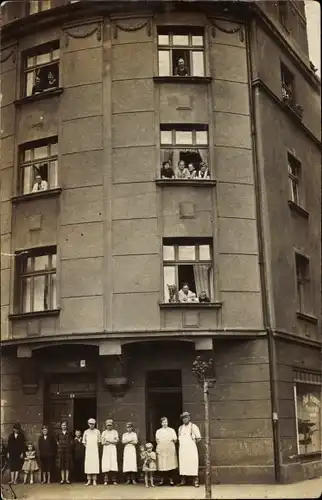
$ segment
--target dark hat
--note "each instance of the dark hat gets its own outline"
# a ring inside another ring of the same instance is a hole
[[[180,415],[180,417],[181,419],[185,417],[190,417],[190,413],[186,411],[184,412]]]
[[[20,430],[21,430],[21,424],[18,422],[17,422],[13,425],[13,429]]]

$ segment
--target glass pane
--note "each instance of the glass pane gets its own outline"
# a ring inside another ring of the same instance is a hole
[[[26,272],[32,272],[33,270],[33,257],[31,257],[27,258]]]
[[[23,161],[30,161],[32,158],[32,150],[30,149],[28,149],[23,151]]]
[[[195,255],[195,246],[179,246],[179,260],[184,260],[186,261],[195,260],[196,256]]]
[[[34,72],[30,72],[26,74],[26,95],[27,97],[32,95],[33,88],[34,84]]]
[[[176,144],[192,144],[192,131],[176,131],[175,134],[175,140]]]
[[[161,45],[169,45],[170,41],[169,39],[169,35],[158,35],[158,44]]]
[[[50,188],[54,188],[58,186],[58,164],[57,160],[55,161],[50,162],[49,175],[49,180],[48,178]]]
[[[171,261],[175,260],[175,253],[174,246],[166,245],[164,245],[163,248],[163,260],[166,261],[171,260]]]
[[[31,278],[27,278],[22,281],[23,298],[23,312],[31,312]]]
[[[164,301],[167,302],[174,302],[176,301],[175,297],[176,289],[176,267],[174,266],[165,266],[164,269]]]
[[[41,9],[42,11],[47,10],[51,8],[51,1],[49,0],[42,0],[41,3]]]
[[[165,51],[159,50],[158,53],[158,58],[159,76],[169,76],[171,75],[170,68],[170,51]]]
[[[52,269],[56,269],[56,254],[52,254],[51,258],[52,260],[52,264],[51,262]]]
[[[207,131],[196,131],[196,144],[201,145],[207,145],[208,143],[208,135]]]
[[[195,76],[204,76],[204,53],[201,51],[192,51],[192,75]]]
[[[50,146],[50,156],[53,156],[58,155],[58,143],[56,142],[57,143],[52,143]]]
[[[209,260],[211,259],[210,246],[211,245],[200,245],[199,248],[199,259],[202,260]]]
[[[39,10],[39,1],[37,0],[33,0],[29,2],[29,11],[30,15],[37,13]]]
[[[44,53],[42,54],[38,54],[36,57],[36,64],[38,65],[45,64],[49,62],[50,62],[50,53]]]
[[[203,36],[192,36],[192,45],[195,46],[203,46]]]
[[[56,274],[52,274],[54,275],[51,275],[51,281],[52,299],[52,304],[49,306],[53,309],[56,309],[57,307],[57,285]]]
[[[48,309],[48,289],[49,291],[48,282],[48,275],[44,276],[36,276],[33,278],[34,282],[33,299],[33,311],[40,311]]]
[[[29,68],[33,66],[34,66],[35,62],[34,56],[30,56],[26,58],[28,59],[27,60],[26,62],[27,68]]]
[[[32,178],[31,180],[32,174],[32,168],[33,167],[29,166],[22,169],[23,181],[23,194],[27,194],[30,193],[32,188],[31,183],[32,185]]]
[[[53,51],[52,54],[52,60],[59,60],[60,56],[60,49],[57,49]]]
[[[317,385],[303,384],[296,384],[297,400],[297,419],[298,433],[300,453],[304,454],[312,452],[317,452],[321,450],[321,387]]]
[[[172,133],[171,129],[170,131],[161,130],[161,144],[172,144]]]
[[[34,159],[44,158],[48,156],[48,146],[46,145],[47,146],[43,146],[36,148],[34,148]]]
[[[39,271],[43,270],[48,269],[49,265],[48,260],[48,255],[41,255],[43,256],[39,256],[35,257],[35,261],[34,268],[35,271]]]
[[[180,46],[188,46],[189,44],[189,42],[188,35],[173,35],[173,45]]]

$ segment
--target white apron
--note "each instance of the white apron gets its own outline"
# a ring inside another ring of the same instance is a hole
[[[179,429],[179,474],[183,476],[198,476],[199,461],[197,445],[196,444],[196,439],[200,439],[201,437],[199,429],[196,425],[190,422],[186,425],[182,425]]]
[[[97,429],[87,429],[83,435],[83,443],[85,446],[85,461],[84,468],[85,474],[99,474],[100,470],[99,463],[99,448],[98,448],[100,441],[100,431]]]
[[[177,441],[177,436],[175,430],[169,427],[161,428],[156,431],[156,437],[157,445],[156,450],[158,462],[158,470],[163,471],[170,471],[176,469],[178,465],[175,445],[175,441]]]
[[[124,445],[123,460],[123,473],[132,472],[137,472],[137,460],[136,445],[138,442],[137,434],[134,432],[125,432],[122,437],[122,442],[125,446]]]
[[[114,430],[107,430],[103,431],[102,435],[101,440],[103,446],[102,463],[102,472],[104,473],[112,471],[118,471],[117,455],[117,451],[116,444],[104,444],[104,440],[118,442],[119,439],[117,431],[113,429]]]

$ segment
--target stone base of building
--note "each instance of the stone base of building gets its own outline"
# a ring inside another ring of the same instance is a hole
[[[282,483],[286,484],[316,478],[322,477],[322,459],[316,461],[301,463],[286,464],[282,466]]]

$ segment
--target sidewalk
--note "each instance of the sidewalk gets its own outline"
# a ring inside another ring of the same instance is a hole
[[[184,487],[164,487],[146,488],[142,485],[135,486],[131,485],[104,486],[100,485],[96,487],[77,484],[67,485],[51,484],[53,485],[18,485],[14,488],[18,499],[39,500],[136,500],[157,500],[176,499],[199,500],[204,499],[204,485],[201,485],[199,489],[190,486]],[[319,498],[322,493],[322,478],[319,478],[287,485],[213,485],[212,493],[214,499],[221,499],[225,500],[236,499],[276,499],[280,498],[291,499]]]

